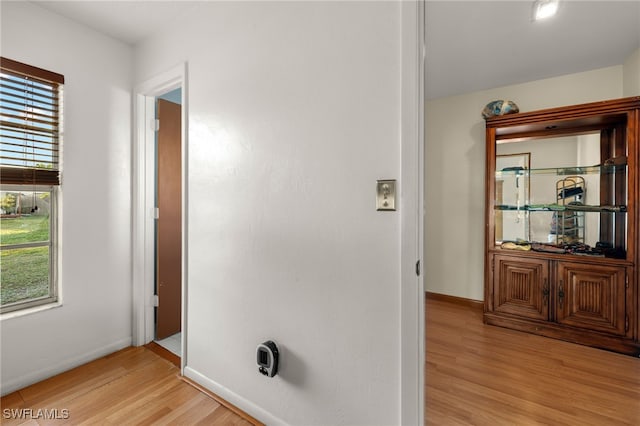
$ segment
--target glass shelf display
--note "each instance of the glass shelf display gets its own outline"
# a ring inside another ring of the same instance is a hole
[[[615,152],[602,159],[600,132],[556,137],[532,138],[524,141],[496,140],[496,160],[494,172],[494,195],[493,205],[495,246],[500,247],[505,242],[515,241],[561,245],[566,244],[580,244],[587,247],[610,246],[617,248],[617,254],[626,252],[627,180],[628,169],[626,152]]]
[[[640,96],[486,118],[485,245],[484,323],[621,352],[636,357],[640,356],[640,288],[638,268],[640,261],[640,221],[638,203],[640,199]]]
[[[493,208],[496,210],[518,211],[518,210],[531,212],[536,211],[569,211],[592,212],[626,213],[628,207],[624,206],[604,206],[582,205],[570,205],[548,204],[538,204],[534,205],[523,205],[519,206],[513,205],[497,205]]]
[[[624,170],[627,164],[617,165],[599,165],[579,167],[564,167],[542,168],[533,169],[513,168],[508,168],[500,170],[496,170],[495,175],[497,179],[513,176],[549,175],[559,176],[568,175],[597,174],[612,174]]]

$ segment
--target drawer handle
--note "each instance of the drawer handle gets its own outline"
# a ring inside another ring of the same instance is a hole
[[[544,278],[542,292],[544,297],[547,298],[550,292],[549,290],[547,278]]]

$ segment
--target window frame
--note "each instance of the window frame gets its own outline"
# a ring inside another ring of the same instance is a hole
[[[17,313],[32,308],[60,303],[60,289],[59,276],[60,264],[59,241],[61,181],[63,130],[64,90],[64,79],[63,75],[4,57],[0,57],[1,73],[17,77],[22,76],[29,82],[30,80],[55,87],[55,104],[55,112],[50,122],[55,129],[51,134],[54,151],[51,166],[44,168],[40,165],[27,163],[21,166],[2,160],[0,178],[0,189],[4,192],[49,192],[49,241],[1,245],[0,251],[33,247],[48,247],[48,281],[49,295],[31,298],[0,305],[0,318],[5,318],[6,313]],[[16,132],[10,128],[20,129],[19,125],[13,127],[13,122],[20,114],[12,97],[5,98],[4,94],[0,97],[4,101],[2,113],[3,128],[9,132]],[[28,132],[32,129],[28,124],[34,119],[44,119],[38,113],[26,115],[23,129]],[[33,112],[34,104],[28,105],[30,98],[24,98],[26,111]],[[29,147],[28,140],[24,138],[26,142],[25,147]],[[7,133],[7,138],[14,138]],[[14,95],[6,93],[9,97]],[[16,141],[6,139],[10,142]]]

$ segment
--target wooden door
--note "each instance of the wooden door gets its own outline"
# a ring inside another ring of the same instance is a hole
[[[626,268],[622,267],[565,262],[561,261],[558,265],[557,311],[556,316],[557,323],[624,336],[628,327],[627,323],[625,302],[626,284]]]
[[[493,296],[494,302],[494,311],[532,319],[549,320],[549,261],[542,259],[535,259],[524,257],[494,255],[494,292]]]
[[[158,298],[158,305],[156,313],[156,339],[162,339],[181,331],[181,304],[182,270],[181,266],[182,258],[182,240],[181,143],[181,106],[165,100],[159,99],[157,103],[157,114],[159,121],[159,129],[157,133],[157,205],[159,209],[159,216],[157,222],[156,241],[157,253],[156,286]]]

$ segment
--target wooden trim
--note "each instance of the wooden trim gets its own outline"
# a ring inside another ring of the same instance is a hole
[[[456,304],[462,306],[468,307],[473,309],[477,309],[482,311],[484,308],[484,302],[477,300],[442,294],[430,292],[426,291],[425,294],[425,298],[430,300],[434,300],[446,302]]]
[[[34,76],[43,80],[60,84],[64,84],[64,75],[50,71],[13,60],[4,57],[0,57],[0,66],[5,69],[22,74]]]
[[[213,399],[228,409],[252,424],[256,426],[265,426],[265,424],[261,422],[242,410],[227,401],[209,390],[190,379],[183,376],[178,377],[185,382]]]
[[[1,176],[0,181],[5,184],[59,185],[59,140],[60,134],[59,111],[61,99],[58,98],[59,86],[65,81],[62,75],[5,58],[0,56],[0,68],[2,72],[0,96],[3,102],[11,105],[0,113],[0,129],[11,133],[3,136],[5,142],[0,150]],[[47,110],[52,114],[42,114]],[[15,76],[8,79],[8,75]],[[42,170],[42,164],[46,169]]]
[[[596,331],[577,328],[569,328],[558,323],[520,318],[513,316],[508,316],[491,313],[485,313],[482,321],[486,324],[498,326],[565,341],[611,351],[635,357],[640,357],[640,344],[629,339],[617,337],[611,334]]]
[[[551,121],[564,118],[569,112],[573,117],[588,116],[592,116],[600,114],[608,116],[617,113],[626,113],[628,110],[640,107],[640,95],[631,97],[587,103],[569,106],[558,107],[527,112],[491,117],[486,119],[486,127],[507,127],[524,123],[529,124],[537,122]]]
[[[153,341],[143,346],[153,352],[159,356],[169,361],[173,364],[179,368],[181,368],[181,359],[180,357]]]
[[[0,166],[0,181],[5,185],[15,184],[20,185],[51,185],[56,186],[60,184],[59,170],[14,167],[6,166]]]

